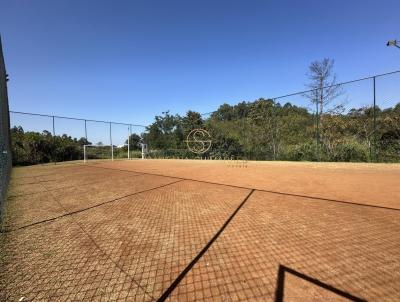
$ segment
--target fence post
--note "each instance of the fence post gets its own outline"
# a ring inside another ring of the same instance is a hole
[[[87,122],[85,118],[84,122],[85,130],[85,136],[87,142]]]
[[[114,159],[113,149],[112,136],[112,124],[111,122],[109,123],[110,127],[110,137],[111,153],[111,158],[113,162]]]
[[[53,147],[54,149],[56,145],[55,136],[55,116],[52,116],[52,120],[53,136]],[[53,161],[54,159],[54,164],[58,163],[57,162],[57,161],[54,155],[55,154],[55,148],[53,151],[53,156],[54,156]]]
[[[52,116],[52,124],[53,134],[53,138],[55,135],[55,116]]]
[[[130,158],[130,145],[131,129],[131,125],[129,125],[128,130],[129,130],[128,133],[128,161]]]
[[[84,157],[84,163],[86,163],[86,144],[83,145]]]
[[[246,118],[243,114],[242,119],[242,131],[241,131],[243,139],[242,144],[243,142],[243,148],[242,153],[241,155],[242,159],[247,158],[247,140],[246,129],[245,118]],[[239,159],[238,157],[237,159]]]
[[[276,160],[277,146],[277,123],[276,106],[276,100],[274,97],[273,102],[273,122],[273,158],[274,162]]]
[[[374,133],[373,137],[374,143],[373,141],[374,157],[374,161],[376,162],[378,161],[377,156],[377,137],[376,118],[376,78],[374,75],[373,80],[373,135]]]
[[[318,163],[320,160],[320,156],[319,147],[320,143],[319,126],[319,111],[318,100],[316,97],[316,151],[317,159]]]

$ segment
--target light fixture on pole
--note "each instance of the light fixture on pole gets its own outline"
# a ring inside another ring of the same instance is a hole
[[[399,45],[397,40],[392,40],[388,41],[386,45],[389,46],[394,46],[398,48],[400,48],[400,45]]]

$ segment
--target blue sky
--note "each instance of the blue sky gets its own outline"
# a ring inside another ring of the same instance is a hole
[[[181,114],[191,109],[201,112],[213,111],[224,102],[232,104],[245,100],[250,101],[260,97],[272,97],[304,89],[307,67],[311,61],[328,57],[335,59],[335,71],[341,81],[400,69],[400,50],[386,47],[386,40],[399,37],[400,1],[235,1],[172,1],[1,1],[0,29],[8,72],[10,76],[9,89],[10,108],[15,110],[144,124],[150,123],[155,115],[167,110]]]

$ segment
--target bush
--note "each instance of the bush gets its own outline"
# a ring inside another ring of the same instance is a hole
[[[309,142],[308,143],[293,145],[295,146],[289,146],[282,150],[280,158],[284,160],[301,161],[316,161],[317,159],[317,152],[315,143]]]
[[[400,139],[389,139],[383,140],[381,139],[378,143],[377,147],[378,149],[377,151],[378,161],[383,162],[400,162]]]
[[[368,146],[359,143],[354,141],[349,141],[342,144],[341,144],[336,148],[335,153],[332,157],[331,159],[332,161],[353,162],[368,162],[369,160],[369,150]]]

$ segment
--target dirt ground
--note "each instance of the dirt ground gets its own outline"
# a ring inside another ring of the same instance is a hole
[[[23,296],[29,301],[288,301],[400,301],[400,165],[379,164],[255,162],[172,160],[132,160],[126,161],[77,163],[33,166],[13,169],[0,235],[0,301],[17,301]]]

